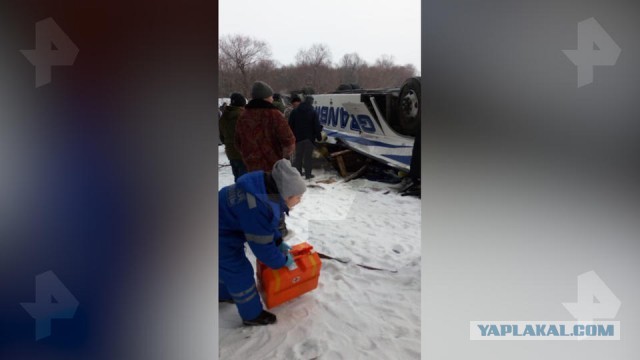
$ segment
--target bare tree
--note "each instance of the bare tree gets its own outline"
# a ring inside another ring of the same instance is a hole
[[[266,82],[270,84],[274,81],[275,77],[275,73],[277,68],[277,64],[272,60],[262,59],[255,64],[249,71],[249,77],[254,80],[258,79]]]
[[[326,44],[313,44],[308,50],[300,49],[296,55],[296,61],[297,65],[308,65],[314,67],[318,67],[323,65],[327,66],[331,66],[332,62],[332,55],[330,50]]]
[[[380,88],[400,86],[406,78],[415,76],[416,70],[413,65],[408,65],[402,66],[394,64],[394,59],[392,55],[383,54],[375,61],[374,65],[362,72],[363,85],[372,88]]]
[[[250,37],[241,35],[229,35],[219,40],[219,57],[220,61],[227,64],[240,74],[245,94],[249,93],[251,84],[250,73],[256,65],[264,61],[270,60],[271,52],[268,43]]]
[[[251,83],[256,80],[263,80],[270,84],[276,93],[304,89],[318,93],[324,93],[335,90],[339,84],[358,84],[364,88],[384,88],[400,86],[405,79],[417,75],[416,67],[410,64],[397,66],[392,55],[381,55],[373,64],[369,64],[355,52],[343,55],[337,64],[333,65],[331,52],[327,44],[313,44],[309,49],[299,49],[293,65],[282,65],[272,60],[269,45],[262,41],[242,35],[229,35],[219,40],[218,87],[221,96],[226,96],[233,91],[244,91],[245,96],[249,95]]]
[[[349,53],[344,55],[341,59],[339,63],[340,79],[342,83],[351,84],[358,84],[360,80],[359,77],[361,69],[367,66],[366,61],[360,57],[357,53]]]
[[[328,79],[327,75],[332,65],[332,55],[330,50],[326,44],[314,44],[308,49],[300,49],[296,55],[296,65],[302,72],[304,74],[302,80],[304,86],[313,88],[319,91],[322,89],[326,88],[326,83]]]
[[[388,69],[388,68],[392,68],[394,65],[394,58],[392,55],[384,54],[377,59],[376,58],[375,66]]]

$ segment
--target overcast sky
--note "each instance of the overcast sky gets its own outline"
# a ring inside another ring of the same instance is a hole
[[[240,34],[247,35],[266,42],[270,45],[273,59],[285,65],[294,63],[296,54],[300,48],[308,49],[313,43],[326,43],[332,52],[332,60],[335,64],[346,53],[356,52],[371,65],[382,54],[392,55],[396,64],[413,64],[419,72],[421,68],[420,39],[420,0],[320,0],[316,1],[300,0],[276,0],[270,1],[248,0],[219,0],[219,35]]]

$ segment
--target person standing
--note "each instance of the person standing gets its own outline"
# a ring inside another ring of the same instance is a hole
[[[221,117],[225,110],[228,105],[226,102],[222,102],[224,103],[219,107],[219,116]]]
[[[273,105],[277,107],[281,112],[282,113],[284,113],[285,109],[285,106],[282,99],[281,95],[277,93],[273,94]]]
[[[283,115],[273,104],[273,91],[269,85],[261,81],[257,81],[252,86],[251,95],[252,99],[246,106],[236,125],[235,143],[237,148],[240,152],[247,171],[270,171],[274,164],[283,158],[290,159],[295,148],[296,140],[294,135]],[[284,237],[289,233],[283,216],[280,221],[279,228]]]
[[[241,155],[247,171],[254,171],[259,170],[270,171],[275,162],[283,158],[290,158],[294,150],[296,141],[295,137],[283,115],[273,104],[273,91],[269,85],[261,81],[256,81],[253,85],[251,92],[251,99],[238,119],[235,131],[235,144]]]
[[[302,168],[304,165],[304,173],[306,180],[315,177],[312,173],[312,156],[315,145],[315,140],[320,141],[322,138],[322,126],[319,121],[319,118],[313,107],[313,97],[307,95],[304,102],[291,112],[289,120],[289,124],[294,134],[296,141],[295,156],[293,162],[294,167],[302,174]]]
[[[247,171],[240,153],[236,148],[235,143],[235,132],[237,120],[243,111],[246,104],[246,100],[242,94],[238,93],[232,93],[230,96],[230,103],[226,108],[220,120],[220,137],[225,147],[225,152],[230,162],[235,182],[242,175],[246,173]]]
[[[292,111],[300,105],[301,101],[300,97],[296,95],[294,95],[291,99],[290,105],[285,109],[284,113],[285,119],[288,121],[290,119],[290,115]]]
[[[408,195],[421,197],[421,136],[420,123],[418,123],[418,127],[415,135],[414,142],[412,150],[412,155],[410,165],[410,170],[408,174],[409,180],[407,185],[400,191],[403,197]]]
[[[275,162],[271,172],[258,171],[250,172],[239,178],[236,184],[225,187],[219,191],[219,302],[228,302],[235,303],[244,325],[268,325],[276,322],[276,316],[264,309],[255,283],[253,266],[245,255],[246,242],[255,256],[269,268],[276,269],[292,265],[293,258],[289,251],[290,247],[282,240],[282,235],[277,227],[280,220],[290,210],[299,203],[306,189],[306,184],[299,174],[285,158]]]

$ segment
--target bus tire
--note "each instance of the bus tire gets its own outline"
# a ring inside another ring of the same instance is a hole
[[[404,134],[414,136],[419,128],[421,116],[421,77],[413,77],[406,79],[401,88],[399,96],[399,111],[398,122],[400,131]]]

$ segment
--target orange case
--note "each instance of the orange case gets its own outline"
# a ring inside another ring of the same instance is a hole
[[[263,299],[268,309],[272,308],[312,290],[317,287],[321,268],[321,263],[319,255],[314,251],[312,246],[306,242],[293,246],[290,250],[298,269],[290,270],[286,267],[275,270],[268,267],[257,259],[257,277],[263,289]]]

